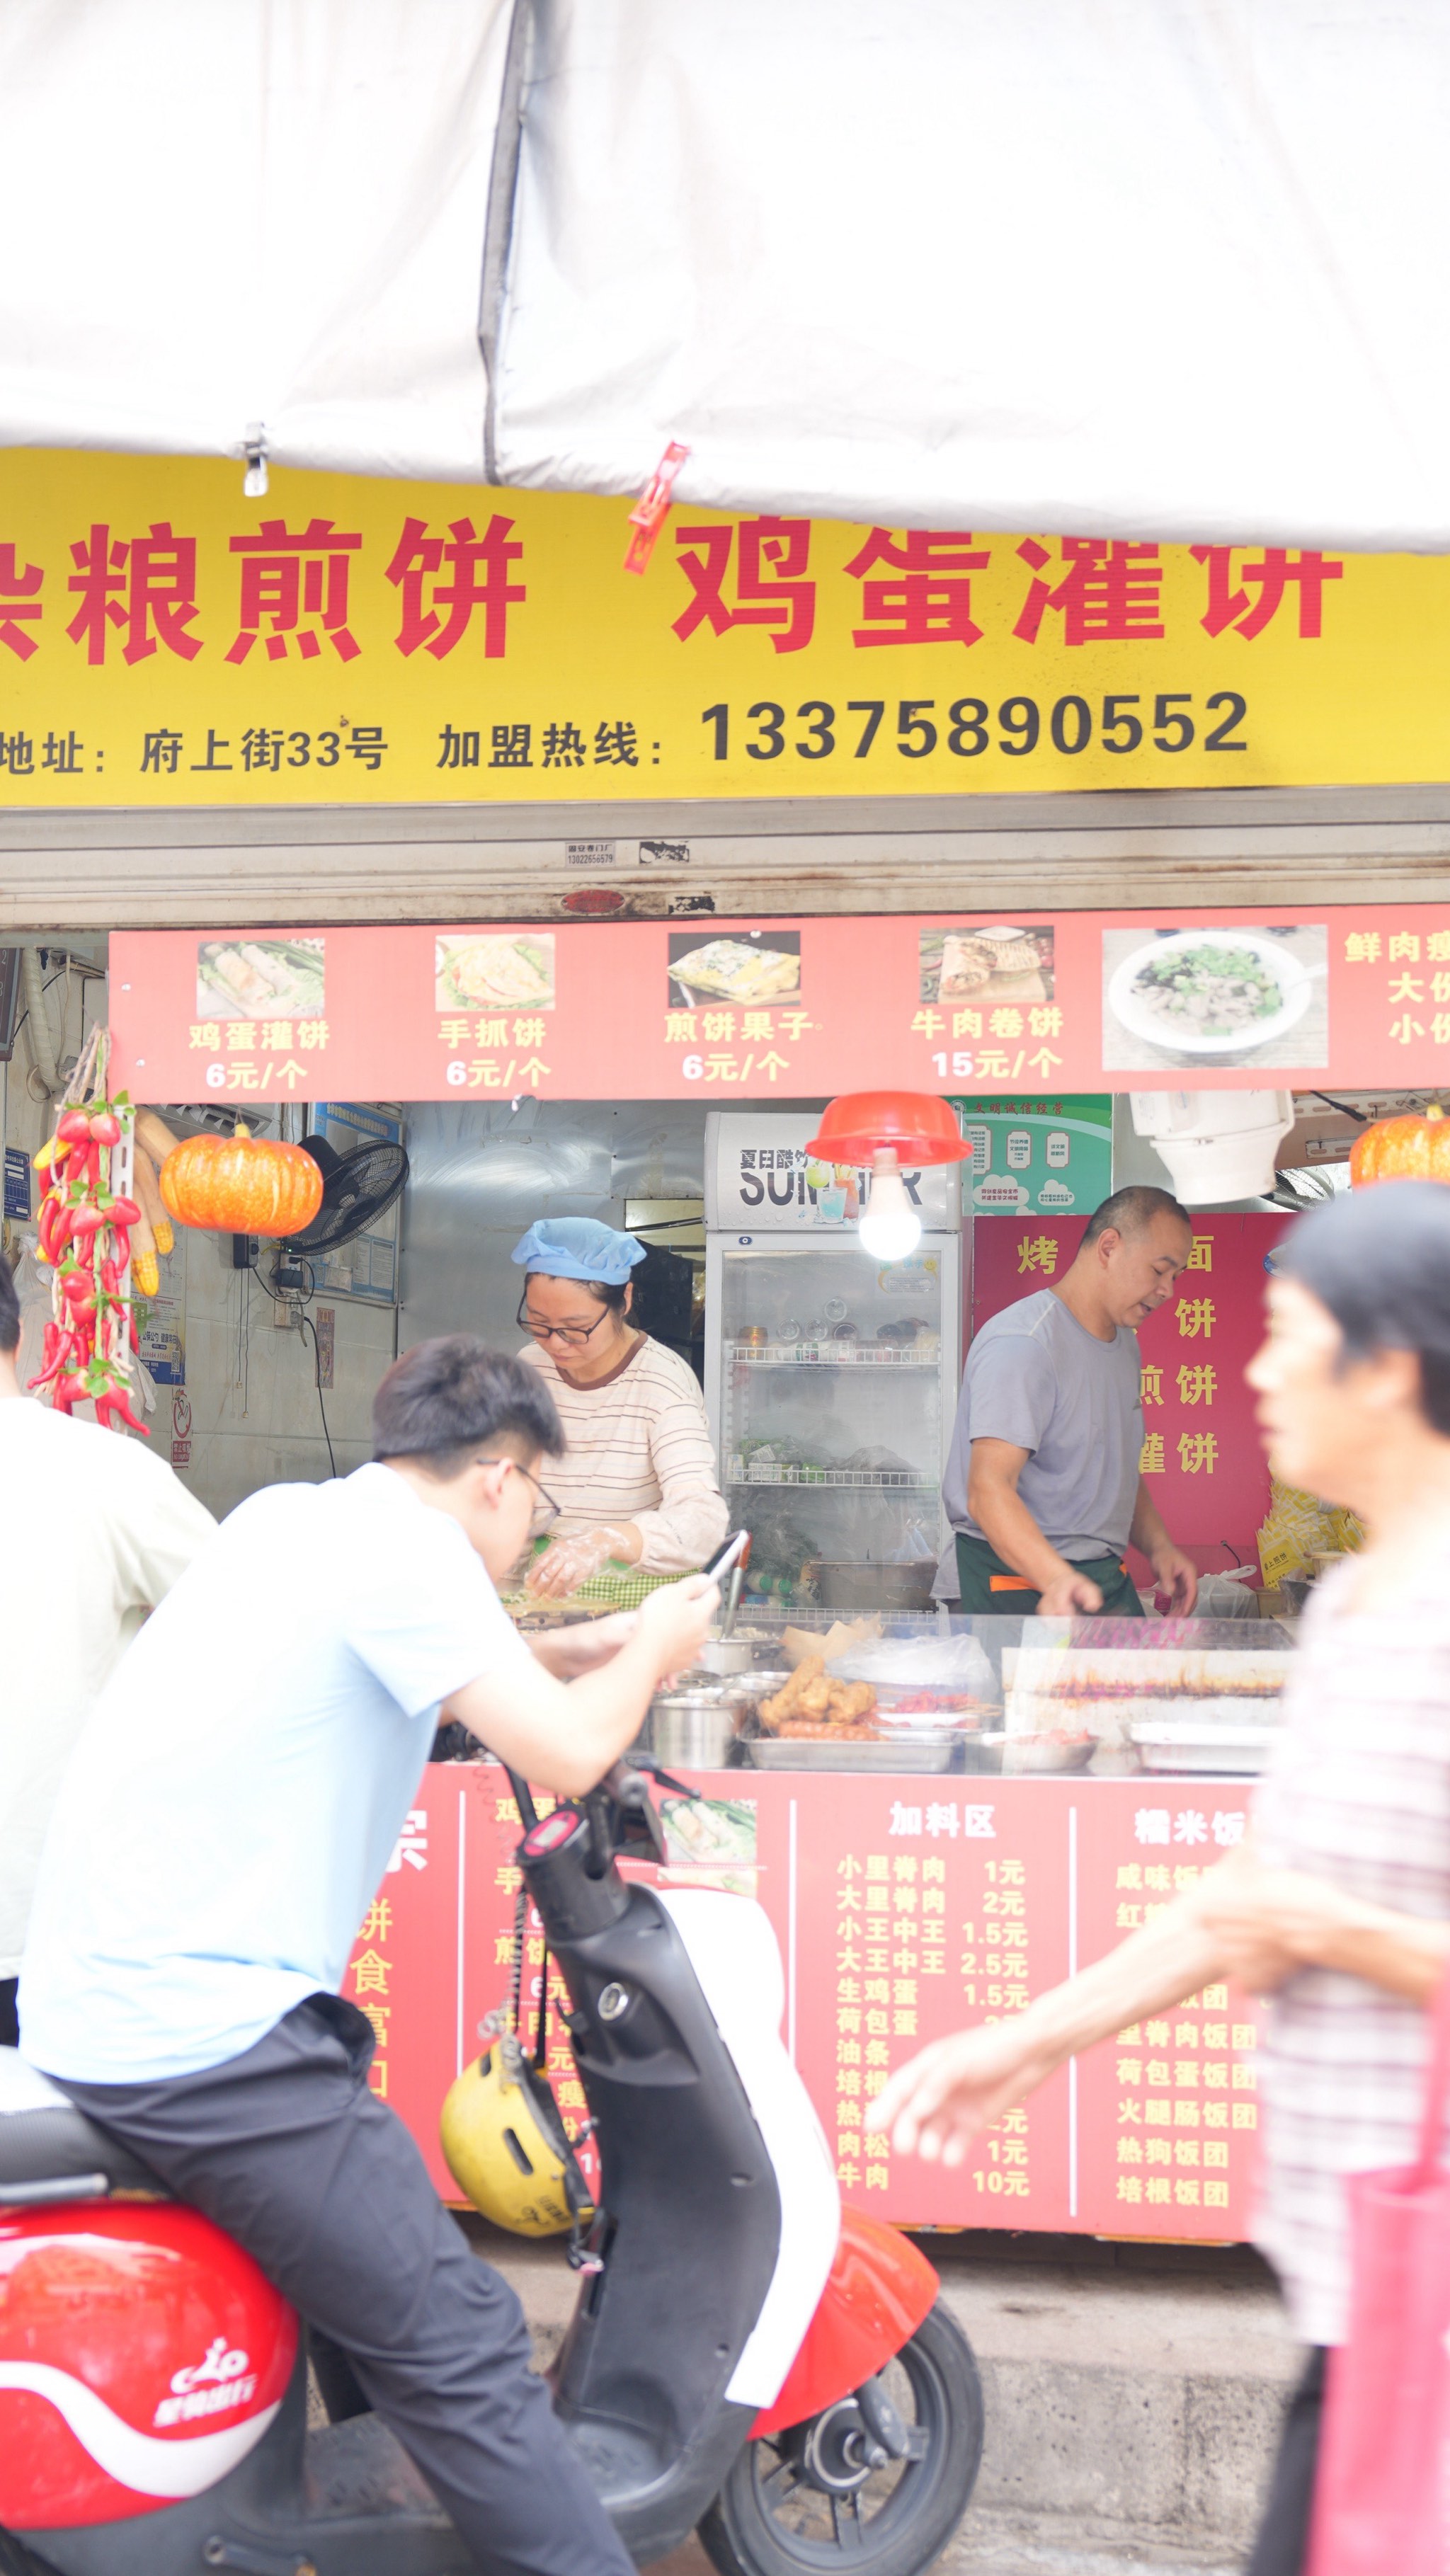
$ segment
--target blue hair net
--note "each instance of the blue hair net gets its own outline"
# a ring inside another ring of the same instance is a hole
[[[646,1248],[631,1234],[615,1230],[597,1219],[564,1218],[535,1222],[514,1248],[510,1259],[531,1274],[539,1273],[614,1286],[625,1284],[633,1267],[646,1257]]]

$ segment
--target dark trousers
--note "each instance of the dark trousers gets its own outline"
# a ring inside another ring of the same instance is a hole
[[[229,2063],[172,2080],[115,2085],[61,2082],[78,2106],[121,2139],[174,2190],[238,2240],[305,2317],[346,2354],[364,2395],[403,2443],[488,2576],[632,2576],[631,2563],[553,2415],[545,2385],[529,2371],[530,2342],[519,2301],[499,2276],[475,2256],[435,2193],[418,2150],[400,2121],[368,2089],[372,2030],[349,2002],[320,1993],[294,2009],[255,2046]]]
[[[17,2001],[18,1995],[18,1977],[0,1979],[0,2046],[18,2047],[19,2035]]]
[[[1326,2351],[1317,2347],[1313,2352],[1288,2410],[1265,2510],[1245,2576],[1301,2576],[1306,2563],[1323,2405]]]
[[[961,1614],[1022,1617],[1037,1616],[1041,1597],[986,1542],[960,1532],[955,1536]],[[1115,1556],[1105,1556],[1080,1563],[1075,1568],[1095,1582],[1102,1596],[1101,1617],[1142,1617],[1142,1605],[1123,1562]]]

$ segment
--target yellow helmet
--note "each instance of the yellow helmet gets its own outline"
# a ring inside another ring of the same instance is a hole
[[[472,2204],[493,2223],[523,2236],[540,2237],[557,2234],[592,2215],[588,2192],[548,2082],[531,2067],[517,2038],[507,2033],[495,2037],[482,2055],[456,2079],[445,2098],[440,2119],[441,2146],[450,2171]]]

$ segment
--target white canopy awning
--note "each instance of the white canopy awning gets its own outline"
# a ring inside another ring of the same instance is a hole
[[[1429,0],[795,0],[373,0],[11,0],[0,21],[7,146],[0,164],[0,437],[35,442],[236,454],[258,420],[274,456],[296,464],[615,493],[639,492],[671,438],[690,447],[676,500],[891,523],[1390,549],[1450,545],[1450,209],[1442,174],[1450,113],[1450,11]]]
[[[1450,124],[1450,12],[1437,0],[833,0],[541,0],[536,11],[511,259],[493,395],[493,449],[501,480],[612,492],[638,489],[671,436],[691,446],[677,499],[866,520],[1152,538],[1438,548],[1450,543],[1450,202],[1443,177]]]
[[[66,0],[8,0],[0,16],[0,241],[0,438],[12,443],[240,456],[250,424],[263,423],[272,458],[298,465],[414,477],[481,478],[486,384],[477,333],[489,183],[510,19],[509,0]]]

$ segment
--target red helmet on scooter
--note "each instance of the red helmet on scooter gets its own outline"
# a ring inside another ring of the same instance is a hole
[[[0,2528],[35,2531],[125,2519],[206,2491],[264,2436],[287,2386],[298,2346],[296,2313],[240,2247],[196,2210],[178,2204],[71,2204],[0,2215]]]

